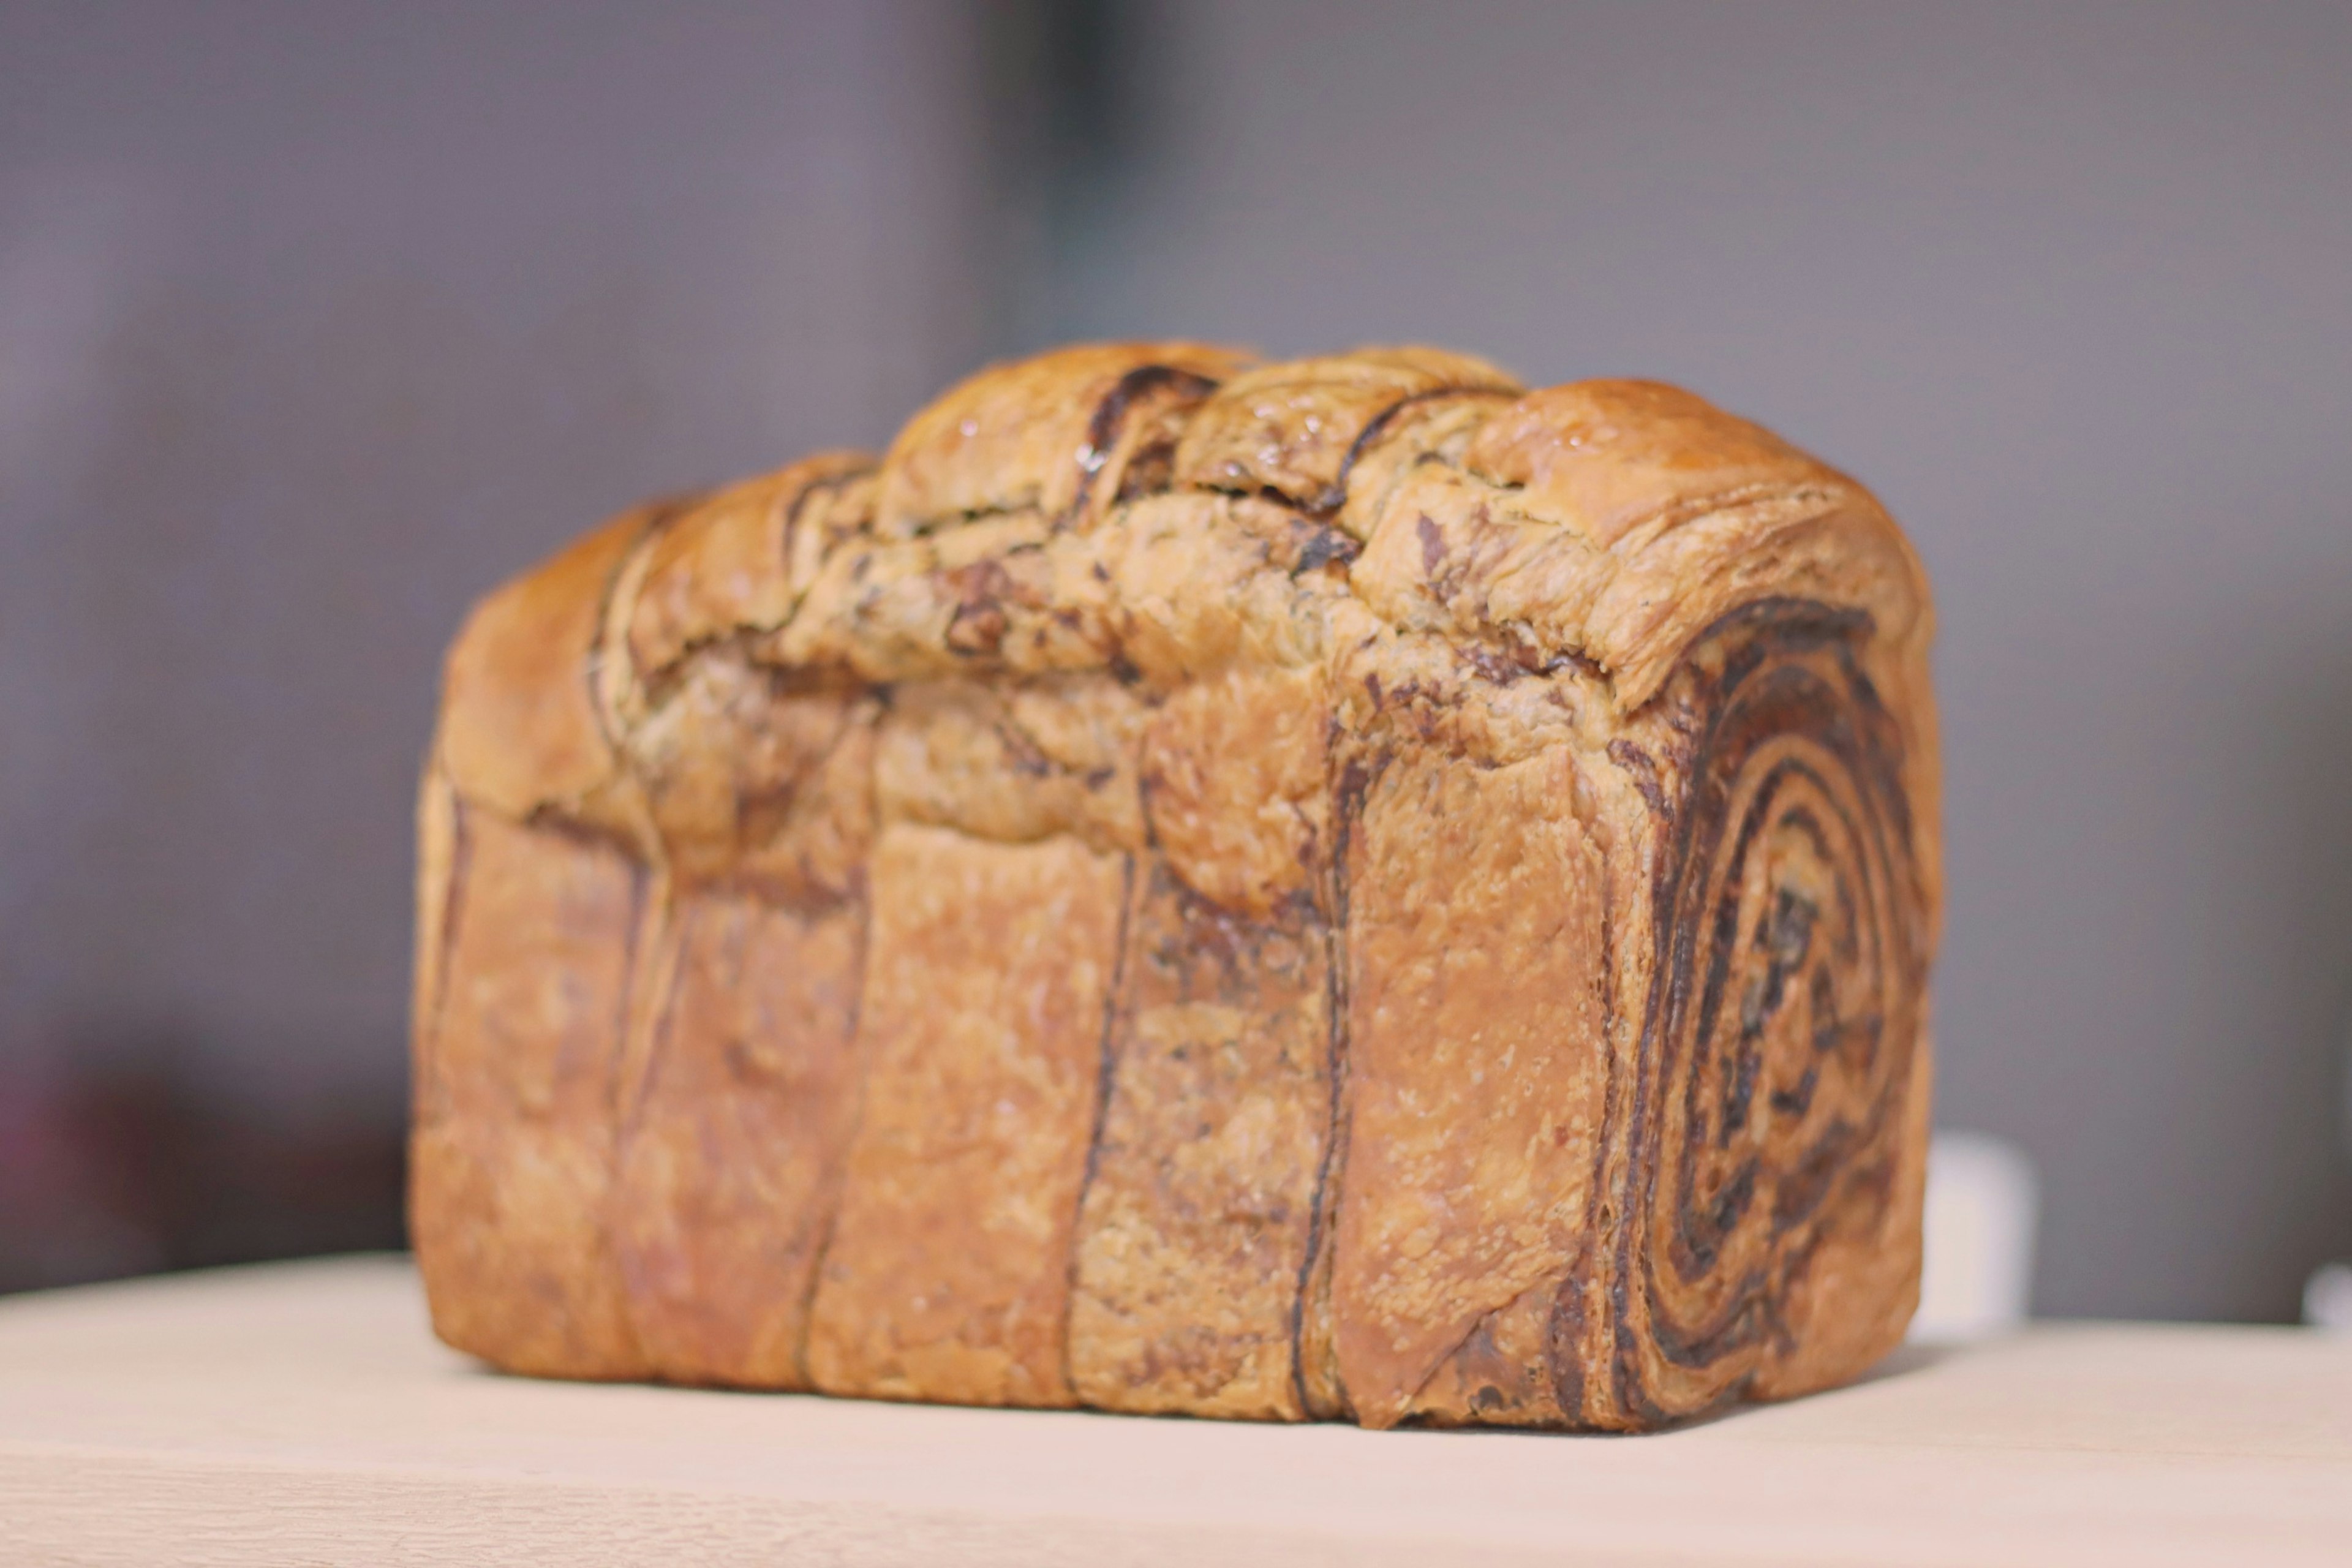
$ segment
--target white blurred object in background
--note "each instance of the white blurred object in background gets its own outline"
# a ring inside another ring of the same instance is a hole
[[[2305,1288],[2303,1302],[2304,1319],[2308,1325],[2334,1333],[2352,1335],[2352,1264],[2337,1262],[2323,1265],[2311,1275]]]
[[[2338,1261],[2322,1265],[2307,1279],[2303,1296],[2303,1319],[2306,1324],[2333,1333],[2352,1334],[2352,1264]],[[2352,1027],[2347,1027],[2343,1063],[2340,1134],[2344,1150],[2352,1152]]]
[[[2034,1167],[2021,1150],[2005,1141],[1977,1133],[1937,1131],[1930,1148],[1925,1206],[1924,1255],[1920,1301],[1907,1337],[1914,1343],[1957,1343],[2002,1333],[2021,1324],[2028,1313],[2039,1197]]]

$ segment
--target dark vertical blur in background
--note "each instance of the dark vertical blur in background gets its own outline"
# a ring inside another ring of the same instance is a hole
[[[946,4],[37,4],[0,6],[0,1287],[396,1238],[413,779],[430,719],[437,649],[476,594],[631,498],[761,468],[820,444],[878,442],[924,396],[983,357],[1069,336],[1188,332],[1288,352],[1412,338],[1491,353],[1536,383],[1627,372],[1679,380],[1816,449],[1874,485],[1916,536],[1940,591],[1952,903],[1938,991],[1942,1120],[2019,1140],[2046,1183],[2037,1306],[2052,1312],[2283,1318],[2312,1264],[2352,1252],[2343,1056],[2352,989],[2352,9],[2337,5],[1561,5],[1535,0]]]

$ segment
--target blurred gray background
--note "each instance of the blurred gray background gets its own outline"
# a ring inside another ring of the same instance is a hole
[[[704,4],[13,3],[0,8],[0,1285],[380,1240],[393,1224],[406,1003],[410,796],[443,644],[470,597],[632,498],[768,466],[817,444],[877,442],[931,390],[987,357],[1070,336],[1188,333],[1287,353],[1412,338],[1490,353],[1536,383],[1631,373],[1680,381],[1811,447],[1873,485],[1918,539],[1940,594],[1951,904],[1937,989],[1940,1121],[2016,1139],[2045,1181],[2036,1306],[2050,1313],[2284,1319],[2313,1264],[2352,1252],[2345,1054],[2352,963],[2352,8],[2339,5],[1373,4],[1359,1]]]

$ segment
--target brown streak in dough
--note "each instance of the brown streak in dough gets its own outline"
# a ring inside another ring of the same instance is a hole
[[[827,1184],[817,1202],[817,1226],[810,1260],[798,1301],[798,1332],[791,1347],[795,1388],[813,1389],[816,1384],[809,1365],[810,1327],[814,1318],[815,1301],[837,1229],[845,1186],[849,1146],[863,1121],[866,1057],[859,1048],[865,994],[870,961],[872,930],[871,900],[862,892],[854,902],[858,958],[850,994],[846,1024],[847,1042],[842,1110],[842,1142]]]
[[[1125,873],[1123,856],[1096,852],[1066,836],[1023,845],[982,844],[952,830],[896,822],[883,831],[871,864],[872,931],[858,1033],[866,1085],[838,1215],[812,1315],[807,1362],[815,1386],[828,1392],[957,1403],[1066,1405],[1073,1402],[1064,1366],[1072,1232],[1094,1120],[1104,1002],[1115,964]]]
[[[884,457],[876,507],[875,531],[884,539],[909,539],[989,515],[1032,510],[1054,521],[1074,521],[1080,500],[1090,493],[1094,471],[1087,464],[1108,456],[1089,445],[1089,434],[1105,402],[1118,397],[1130,372],[1160,368],[1182,377],[1160,387],[1181,399],[1187,395],[1182,382],[1223,380],[1244,362],[1234,352],[1200,344],[1170,342],[1073,345],[1026,360],[988,366],[938,398],[908,420]]]
[[[1362,348],[1351,353],[1265,366],[1236,375],[1197,410],[1178,445],[1174,458],[1175,478],[1185,484],[1244,495],[1265,494],[1315,513],[1335,512],[1345,497],[1347,473],[1364,447],[1365,432],[1418,396],[1480,389],[1516,395],[1520,389],[1510,377],[1486,361],[1423,348]]]
[[[1623,1310],[1623,1279],[1616,1271],[1618,1238],[1633,1205],[1628,1082],[1638,1081],[1642,1030],[1652,971],[1649,942],[1641,935],[1675,811],[1660,783],[1662,766],[1675,765],[1678,716],[1652,709],[1634,732],[1652,739],[1649,749],[1633,740],[1613,740],[1588,763],[1585,777],[1593,784],[1592,826],[1604,865],[1607,910],[1601,954],[1610,1038],[1601,1135],[1593,1141],[1591,1186],[1595,1197],[1591,1235],[1556,1298],[1549,1341],[1557,1405],[1572,1425],[1587,1428],[1620,1428],[1638,1424],[1620,1402],[1610,1369],[1615,1351],[1615,1326]]]
[[[1328,1122],[1316,1174],[1307,1255],[1300,1270],[1293,1318],[1297,1392],[1302,1407],[1313,1420],[1350,1419],[1354,1414],[1339,1371],[1332,1318],[1331,1263],[1339,1196],[1345,1173],[1349,1126],[1350,1082],[1348,932],[1350,923],[1350,868],[1355,837],[1360,830],[1364,797],[1389,760],[1384,756],[1352,756],[1333,771],[1333,847],[1327,871],[1332,921],[1326,945]],[[1331,727],[1335,741],[1342,730],[1336,714]]]
[[[1304,1416],[1295,1371],[1297,1288],[1309,1256],[1315,1187],[1328,1121],[1326,927],[1315,917],[1265,923],[1212,905],[1156,863],[1141,882],[1127,943],[1105,1121],[1080,1225],[1071,1327],[1073,1384],[1082,1402],[1107,1409],[1284,1419]]]
[[[1150,364],[1127,373],[1103,399],[1089,419],[1080,460],[1081,473],[1076,495],[1057,521],[1066,524],[1085,521],[1091,499],[1108,474],[1109,490],[1115,497],[1124,490],[1125,472],[1136,453],[1145,448],[1154,423],[1153,415],[1189,411],[1220,384],[1213,377],[1168,364]]]
[[[606,642],[634,700],[611,703],[614,712],[626,713],[659,698],[659,689],[679,662],[716,641],[773,630],[788,619],[799,598],[792,576],[793,535],[813,498],[872,471],[872,458],[855,453],[823,453],[773,472],[726,487],[703,499],[647,540],[631,592],[613,606]]]
[[[1101,1166],[1106,1130],[1109,1121],[1117,1070],[1117,1028],[1132,973],[1129,943],[1136,928],[1137,904],[1145,896],[1133,855],[1123,858],[1118,930],[1115,943],[1117,956],[1109,984],[1105,989],[1098,1046],[1093,1115],[1073,1224],[1066,1288],[1074,1314],[1063,1342],[1063,1375],[1080,1404],[1087,1402],[1077,1373],[1080,1334],[1075,1315],[1080,1294],[1088,1204],[1093,1202]]]
[[[646,1089],[657,1063],[680,957],[682,938],[677,881],[667,867],[657,866],[642,874],[641,914],[632,951],[625,1005],[625,1018],[613,1089],[612,1118],[617,1131],[616,1149],[631,1136],[642,1107]]]
[[[1444,386],[1417,392],[1386,406],[1363,426],[1349,447],[1331,486],[1317,498],[1310,510],[1320,517],[1336,517],[1349,499],[1349,483],[1361,458],[1386,439],[1397,423],[1430,404],[1460,400],[1500,402],[1511,398],[1517,390],[1501,387]]]
[[[659,1022],[660,1047],[623,1147],[614,1210],[621,1258],[640,1335],[656,1374],[677,1381],[778,1388],[805,1386],[799,1360],[817,1252],[826,1228],[851,1120],[853,1014],[860,981],[861,910],[850,905],[803,913],[723,889],[687,895],[676,923],[674,976]]]

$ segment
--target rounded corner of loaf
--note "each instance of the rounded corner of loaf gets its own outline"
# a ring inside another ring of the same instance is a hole
[[[614,763],[588,673],[600,640],[612,583],[648,532],[682,503],[669,501],[648,504],[624,513],[487,594],[471,607],[446,653],[435,748],[438,762],[460,795],[518,819],[591,795],[610,780]]]

